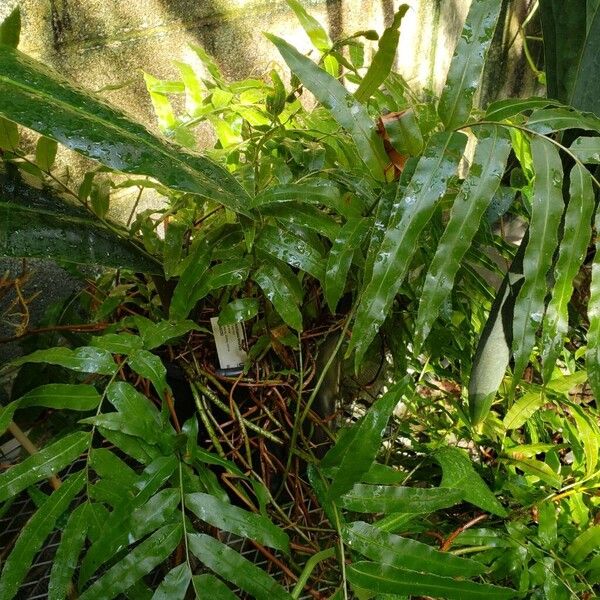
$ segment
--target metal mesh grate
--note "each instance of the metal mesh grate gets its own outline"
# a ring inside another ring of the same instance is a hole
[[[61,538],[61,529],[56,529],[47,539],[42,549],[35,558],[24,582],[16,597],[16,600],[42,600],[48,597],[48,587],[53,560]],[[6,558],[26,522],[38,509],[30,493],[24,492],[12,501],[0,518],[0,563]],[[220,539],[258,567],[268,572],[278,580],[281,580],[281,572],[277,572],[277,567],[262,554],[249,540],[229,534],[223,534]],[[310,516],[313,523],[322,524],[324,519],[321,509],[309,499],[303,511]],[[0,462],[14,462],[19,449],[11,446],[9,457],[5,451],[9,449],[5,445],[0,450]],[[62,478],[83,468],[86,462],[82,459],[73,463],[58,475]],[[145,578],[152,588],[157,587],[164,575],[159,569]],[[335,589],[324,582],[317,586],[319,591],[328,596]],[[44,482],[37,487],[40,493],[48,494],[52,491],[48,483]],[[284,508],[289,518],[293,520],[296,507],[292,504]],[[252,598],[238,589],[234,591],[240,599]],[[304,594],[300,599],[307,600],[312,598],[310,594]],[[79,500],[83,502],[83,494]],[[277,556],[285,562],[285,558]],[[124,599],[124,595],[118,597]]]

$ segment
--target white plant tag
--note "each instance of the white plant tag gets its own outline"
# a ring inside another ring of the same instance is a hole
[[[218,325],[218,317],[213,317],[210,320],[216,345],[220,368],[224,370],[233,369],[241,369],[247,357],[245,331],[242,323],[238,323],[230,325],[222,326]]]

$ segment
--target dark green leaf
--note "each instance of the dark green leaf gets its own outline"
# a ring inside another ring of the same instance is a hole
[[[168,488],[160,491],[153,496],[144,504],[137,509],[131,514],[130,525],[130,531],[132,536],[139,539],[149,531],[153,531],[168,521],[180,502],[180,493],[178,489]]]
[[[182,191],[198,194],[242,212],[248,197],[243,188],[227,170],[205,157],[187,153],[150,134],[144,127],[130,120],[116,109],[73,87],[64,79],[43,65],[19,52],[5,46],[0,47],[0,114],[56,140],[68,147],[100,162],[113,169],[129,173],[151,176],[167,186]]]
[[[51,476],[72,462],[87,448],[90,441],[90,434],[86,432],[76,432],[70,434],[42,449],[6,471],[0,474],[0,503],[5,501],[36,482]]]
[[[85,472],[80,472],[66,479],[59,488],[49,496],[21,530],[20,534],[10,554],[6,559],[0,578],[0,597],[9,600],[15,596],[29,569],[35,556],[45,540],[55,527],[57,519],[66,511],[85,483]]]
[[[0,45],[5,45],[13,48],[17,48],[19,42],[21,27],[21,19],[19,6],[16,6],[4,21],[0,25]]]
[[[274,204],[278,204],[291,202],[312,203],[321,205],[336,209],[340,201],[340,192],[338,186],[328,180],[322,179],[314,179],[299,183],[291,183],[271,186],[259,193],[256,197],[252,199],[250,206],[254,208],[259,208]]]
[[[149,351],[141,349],[133,351],[128,357],[128,365],[139,375],[151,381],[155,388],[160,398],[163,399],[165,391],[169,388],[166,379],[166,368],[159,357]]]
[[[600,138],[595,136],[593,137],[579,137],[572,143],[569,149],[580,161],[586,164],[600,164]]]
[[[236,552],[236,551],[215,539],[205,534],[188,534],[189,547],[193,554],[205,565],[224,579],[232,583],[253,596],[260,599],[285,600],[290,600],[290,594],[269,575]]]
[[[535,171],[534,194],[532,201],[532,212],[528,243],[524,254],[523,265],[524,282],[517,298],[514,311],[513,330],[514,377],[516,382],[521,376],[527,364],[534,345],[536,332],[541,325],[544,312],[544,301],[547,291],[546,276],[551,266],[553,253],[558,243],[558,230],[564,207],[562,191],[563,176],[562,165],[559,155],[553,144],[545,139],[536,137],[531,142],[531,146]]]
[[[563,341],[568,331],[568,305],[573,293],[574,281],[586,256],[588,246],[592,233],[591,221],[594,209],[594,193],[591,176],[585,167],[575,163],[570,173],[570,197],[564,220],[563,237],[561,241],[558,258],[554,269],[555,275],[552,296],[546,310],[542,339],[543,343],[542,364],[543,377],[546,382],[551,378],[558,355],[563,345]]]
[[[448,488],[431,488],[427,489],[406,487],[362,484],[355,484],[351,491],[341,497],[339,502],[343,507],[353,511],[364,513],[381,512],[387,513],[392,512],[401,512],[417,514],[424,514],[455,505],[462,500],[462,491]]]
[[[355,98],[360,102],[366,102],[385,80],[393,67],[400,35],[399,29],[403,18],[409,8],[407,4],[402,4],[397,11],[391,25],[384,32],[379,41],[378,48],[365,75],[354,94]]]
[[[434,458],[442,468],[443,475],[441,486],[461,490],[463,494],[463,499],[488,512],[503,517],[507,515],[506,511],[496,498],[487,485],[475,470],[469,457],[463,450],[449,446],[435,452]]]
[[[527,233],[497,293],[486,323],[480,337],[472,367],[469,383],[469,409],[472,425],[478,425],[488,416],[491,406],[502,381],[509,363],[512,334],[511,326],[513,319],[514,305],[517,293],[522,283],[522,269],[523,257],[527,243]]]
[[[455,600],[503,600],[513,598],[519,595],[516,591],[510,589],[487,584],[483,584],[426,573],[397,569],[393,567],[376,563],[360,562],[349,566],[347,570],[348,580],[356,587],[382,594],[430,596]]]
[[[65,409],[83,411],[92,410],[98,406],[101,398],[96,389],[92,385],[76,384],[47,384],[33,389],[17,400],[4,407],[0,407],[0,435],[6,430],[16,410],[33,406],[40,406],[57,409]]]
[[[496,0],[480,0],[471,4],[462,33],[455,50],[444,89],[441,96],[438,108],[438,112],[447,129],[451,129],[464,124],[469,117],[473,104],[473,97],[480,83],[487,52],[493,37],[502,4]]]
[[[532,113],[527,122],[527,127],[541,134],[545,134],[566,129],[582,129],[600,132],[600,119],[595,115],[588,113],[581,113],[569,108],[549,108],[547,109],[540,109]]]
[[[108,351],[88,346],[81,346],[74,350],[64,347],[60,347],[38,350],[30,354],[13,361],[13,365],[18,366],[27,363],[44,363],[58,365],[78,372],[89,373],[95,373],[105,375],[113,375],[117,369],[117,365]]]
[[[376,457],[381,445],[381,438],[391,413],[398,403],[405,388],[404,382],[397,383],[382,397],[373,404],[364,417],[353,426],[356,430],[350,443],[345,447],[345,451],[329,488],[329,496],[331,500],[336,500],[343,494],[349,491],[355,483],[359,482],[361,478],[369,469]]]
[[[152,596],[152,600],[185,600],[188,587],[192,578],[192,574],[188,563],[185,562],[180,565],[172,569],[165,577],[160,585]]]
[[[211,261],[209,248],[204,243],[197,247],[192,259],[181,275],[173,294],[171,301],[169,316],[174,321],[185,319],[194,307],[197,300],[198,293],[196,287],[200,285],[209,267]]]
[[[193,330],[198,330],[199,328],[197,324],[189,320],[173,321],[166,321],[166,320],[155,322],[140,316],[135,316],[134,321],[144,342],[144,346],[147,350],[151,350],[188,333]]]
[[[78,563],[78,559],[85,542],[88,528],[89,510],[90,506],[87,502],[78,506],[71,514],[63,531],[59,545],[54,556],[48,587],[48,600],[63,600],[67,598],[70,584]]]
[[[298,331],[302,331],[302,315],[298,307],[302,299],[302,291],[299,285],[298,281],[285,265],[279,266],[274,263],[264,263],[256,272],[253,277],[256,282],[262,289],[266,297],[273,305],[275,309],[287,325]]]
[[[457,576],[470,577],[483,573],[486,569],[484,565],[477,561],[458,557],[446,552],[440,552],[428,545],[414,540],[387,533],[369,524],[362,522],[353,522],[343,530],[343,539],[353,550],[365,556],[371,560],[394,567],[414,571],[421,571],[449,577]]]
[[[388,312],[408,270],[412,258],[418,246],[419,235],[431,217],[439,200],[445,192],[448,180],[455,172],[464,151],[466,140],[465,135],[458,133],[441,133],[433,136],[419,161],[415,172],[407,188],[402,196],[397,198],[382,242],[374,261],[372,277],[364,289],[358,309],[353,331],[350,350],[356,350],[355,365],[359,364],[386,317]]]
[[[214,497],[203,493],[195,493],[185,495],[185,506],[202,520],[219,529],[258,541],[262,544],[275,548],[284,552],[289,552],[289,542],[287,534],[277,527],[267,518],[261,515],[252,513],[221,501]]]
[[[224,307],[219,315],[219,325],[224,326],[233,324],[251,319],[258,314],[258,300],[255,298],[240,298],[231,302]]]
[[[54,192],[46,188],[37,189],[26,184],[17,176],[8,176],[0,170],[0,255],[21,258],[49,258],[75,264],[99,265],[104,267],[125,268],[156,274],[161,272],[160,266],[152,257],[126,237],[117,227],[111,227],[90,216],[88,212],[70,207]],[[0,117],[0,147],[7,144],[2,143],[5,120]],[[18,138],[13,138],[13,142],[18,142]]]
[[[381,181],[384,177],[384,171],[389,161],[383,147],[383,143],[377,134],[375,126],[366,109],[333,77],[321,69],[312,61],[298,52],[295,48],[282,39],[274,35],[266,34],[269,39],[275,44],[290,69],[315,96],[319,102],[329,109],[334,119],[350,134],[354,141],[360,158],[368,168],[372,176]]]
[[[324,278],[325,266],[323,258],[318,249],[314,247],[303,239],[293,234],[270,225],[266,225],[262,229],[260,236],[256,242],[256,247],[262,250],[268,254],[283,261],[312,275],[317,279],[321,280]]]
[[[346,281],[351,265],[354,254],[366,237],[370,222],[363,217],[349,218],[347,223],[340,229],[334,241],[329,254],[325,271],[324,292],[330,310],[335,313],[338,303],[344,292]]]
[[[590,296],[588,304],[588,313],[589,325],[587,337],[587,349],[585,357],[586,367],[588,373],[590,385],[595,396],[600,398],[600,237],[597,236],[595,242],[595,252],[592,269],[590,288]],[[600,207],[596,210],[595,221],[595,232],[600,231]]]
[[[80,600],[95,600],[99,598],[110,600],[126,590],[151,571],[166,560],[176,547],[182,537],[182,527],[180,523],[176,525],[168,525],[158,530],[143,542],[128,553],[124,558],[111,568],[91,586],[79,596]]]
[[[469,173],[454,201],[450,217],[426,276],[421,295],[417,320],[415,324],[415,344],[418,349],[421,343],[428,335],[432,324],[440,312],[440,308],[452,289],[456,275],[479,227],[481,219],[499,186],[510,150],[510,144],[507,138],[501,134],[499,128],[493,128],[490,137],[479,139]]]
[[[201,600],[204,598],[216,600],[235,600],[236,596],[231,591],[223,582],[214,576],[209,574],[205,574],[193,577],[193,583],[196,594],[196,599]]]
[[[110,352],[116,354],[122,354],[126,355],[142,348],[144,343],[141,337],[127,333],[114,334],[116,333],[108,333],[101,336],[92,338],[92,345],[109,351]]]
[[[502,121],[510,118],[518,114],[531,109],[543,108],[547,106],[556,104],[551,99],[534,97],[526,99],[516,99],[512,98],[499,100],[490,104],[487,109],[485,119],[493,121]]]

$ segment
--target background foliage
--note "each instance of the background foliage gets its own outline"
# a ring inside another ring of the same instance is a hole
[[[503,99],[483,109],[473,103],[501,7],[496,0],[473,2],[440,98],[412,90],[392,69],[405,5],[381,37],[368,30],[334,41],[297,1],[288,1],[316,48],[309,58],[281,38],[269,35],[291,72],[290,82],[276,69],[265,78],[229,82],[202,48],[194,47],[208,74],[179,63],[180,81],[162,81],[147,73],[146,84],[164,136],[159,137],[17,50],[19,17],[16,12],[0,28],[0,207],[0,247],[7,256],[42,257],[104,268],[85,298],[77,300],[78,326],[60,328],[74,313],[74,306],[59,307],[46,337],[32,340],[30,353],[3,368],[14,379],[11,402],[0,408],[0,431],[20,432],[17,422],[37,406],[66,416],[61,430],[42,449],[0,473],[0,502],[5,513],[20,493],[29,493],[39,507],[9,549],[0,577],[0,597],[13,598],[49,533],[62,531],[51,575],[49,597],[138,598],[235,597],[233,589],[257,598],[322,597],[593,598],[600,575],[600,530],[596,524],[599,438],[596,398],[600,389],[597,256],[593,244],[600,122],[581,75],[593,66],[597,4],[590,1],[585,20],[563,4],[541,2],[549,98]],[[217,373],[208,325],[214,315],[222,325],[244,322],[249,334],[249,358],[239,378]],[[126,227],[108,220],[111,191],[124,187],[165,197],[164,209],[132,213]],[[75,186],[55,163],[57,142],[98,162]],[[268,560],[265,570],[223,542],[225,533],[248,538]],[[216,146],[201,154],[194,151],[199,123],[212,126]],[[577,34],[565,53],[558,24],[568,17]],[[527,228],[520,245],[510,243],[504,229],[516,221]],[[301,515],[304,502],[321,507],[317,523]],[[364,65],[364,41],[378,42],[372,62]],[[41,134],[33,148],[24,128]],[[49,489],[36,485],[51,477]]]

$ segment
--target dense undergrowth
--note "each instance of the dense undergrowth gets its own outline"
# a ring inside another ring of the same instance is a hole
[[[39,507],[15,539],[4,540],[0,598],[13,599],[49,534],[61,531],[50,579],[48,598],[232,598],[244,594],[257,598],[593,598],[600,580],[598,502],[600,283],[593,243],[600,118],[578,111],[580,80],[558,83],[561,71],[548,62],[554,48],[548,34],[555,8],[542,7],[549,88],[574,91],[554,98],[504,99],[480,110],[473,101],[501,8],[497,0],[473,1],[441,98],[411,89],[392,69],[405,5],[382,36],[367,30],[334,42],[296,0],[287,0],[315,46],[311,57],[304,56],[282,39],[269,35],[291,72],[290,82],[276,68],[264,78],[229,82],[201,47],[193,47],[205,70],[178,63],[181,79],[166,82],[146,73],[146,83],[164,138],[158,136],[18,51],[19,15],[15,12],[0,29],[0,245],[3,256],[52,258],[89,278],[83,292],[51,310],[40,331],[29,330],[23,278],[3,279],[0,294],[15,294],[7,313],[26,354],[1,368],[11,399],[0,408],[0,430],[26,440],[21,428],[45,432],[39,451],[0,472],[0,515],[24,493]],[[236,372],[220,368],[211,322],[215,317],[221,327],[245,332],[247,356]],[[59,143],[98,162],[76,183],[55,160]],[[125,225],[109,220],[111,194],[121,189],[136,190],[130,217]],[[579,57],[584,67],[596,38],[596,3],[590,1]],[[212,128],[215,147],[196,154],[198,125]],[[509,243],[504,228],[515,221],[528,227],[521,245]],[[136,211],[144,193],[163,198],[162,208]],[[365,43],[378,43],[373,59],[365,65]],[[93,281],[82,266],[101,267]],[[41,135],[33,148],[29,129]]]

